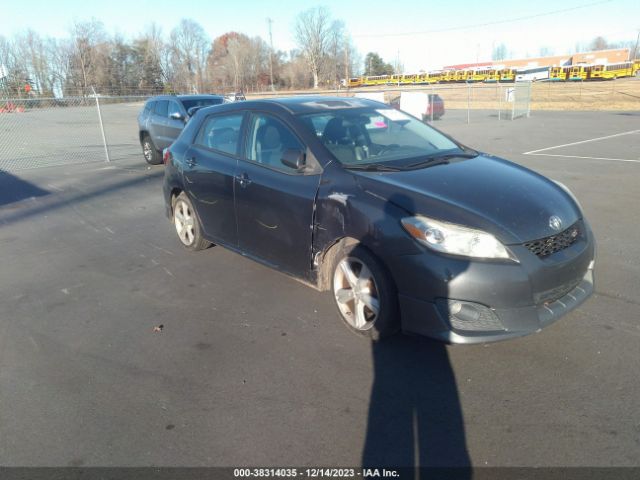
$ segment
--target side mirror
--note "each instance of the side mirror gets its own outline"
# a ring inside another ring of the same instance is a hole
[[[305,166],[306,162],[305,154],[303,151],[296,149],[286,149],[283,153],[281,160],[281,163],[288,167],[293,168],[291,169],[299,170]]]
[[[173,112],[175,113],[170,114],[169,118],[177,120],[184,120],[185,117],[180,113],[178,112]]]

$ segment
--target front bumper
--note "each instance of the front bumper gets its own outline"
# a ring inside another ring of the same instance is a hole
[[[592,232],[586,223],[584,238],[562,251],[542,259],[521,247],[510,247],[521,263],[482,262],[442,257],[429,252],[397,259],[392,269],[398,286],[403,332],[423,335],[450,343],[465,344],[482,343],[502,340],[538,332],[581,304],[594,292],[594,271],[595,243]]]
[[[578,285],[572,290],[560,298],[552,302],[536,306],[527,306],[515,308],[505,308],[491,309],[502,329],[480,331],[476,330],[463,330],[454,328],[444,312],[433,303],[402,295],[399,296],[402,314],[403,332],[428,336],[448,343],[461,344],[471,344],[493,342],[526,335],[536,332],[549,325],[584,302],[594,291],[594,279],[593,270],[589,269]]]

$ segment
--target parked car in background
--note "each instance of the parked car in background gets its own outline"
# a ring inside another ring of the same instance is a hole
[[[189,250],[202,250],[214,242],[297,278],[320,290],[331,290],[340,317],[351,330],[375,339],[401,330],[455,343],[476,343],[510,338],[538,331],[582,303],[593,292],[594,235],[576,199],[566,187],[514,163],[470,149],[407,114],[382,103],[359,98],[297,97],[232,103],[199,110],[165,154],[164,201],[180,242]],[[383,116],[386,128],[366,128]]]
[[[426,106],[425,111],[420,115],[423,121],[437,120],[441,118],[445,113],[445,109],[444,100],[437,94],[428,94],[428,103]],[[400,98],[399,96],[392,99],[390,103],[391,106],[396,109],[400,109]]]
[[[162,151],[176,139],[193,113],[200,107],[218,105],[224,103],[224,97],[217,95],[160,95],[148,99],[138,116],[139,138],[145,160],[150,164],[162,164]]]
[[[445,113],[445,109],[444,100],[437,94],[429,94],[429,102],[426,112],[422,115],[423,122],[432,119],[436,120],[440,119]]]
[[[225,101],[227,102],[232,102],[243,101],[247,100],[243,92],[234,92],[236,93],[232,93],[225,95]]]

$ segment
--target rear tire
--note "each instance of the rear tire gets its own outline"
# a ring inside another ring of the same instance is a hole
[[[194,251],[202,250],[211,246],[211,243],[203,237],[201,227],[192,204],[186,193],[182,192],[172,201],[173,223],[180,241],[185,248]]]
[[[152,141],[149,135],[145,134],[142,140],[142,145],[143,155],[148,164],[154,165],[158,165],[162,163],[162,157],[161,152],[158,151]]]
[[[397,291],[393,281],[380,261],[376,259],[374,255],[360,245],[342,246],[333,258],[333,262],[331,270],[331,291],[338,310],[339,317],[352,332],[375,341],[391,336],[398,332],[400,327]]]

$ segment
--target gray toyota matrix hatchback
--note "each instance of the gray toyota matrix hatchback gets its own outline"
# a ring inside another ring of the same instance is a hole
[[[353,331],[375,339],[401,330],[454,343],[475,343],[506,339],[538,331],[582,303],[593,292],[595,239],[575,197],[566,187],[514,163],[472,150],[404,112],[370,100],[326,97],[299,97],[233,103],[199,110],[165,154],[164,198],[167,212],[184,247],[196,251],[216,243],[297,278],[318,290],[329,290],[335,301],[339,318]]]

